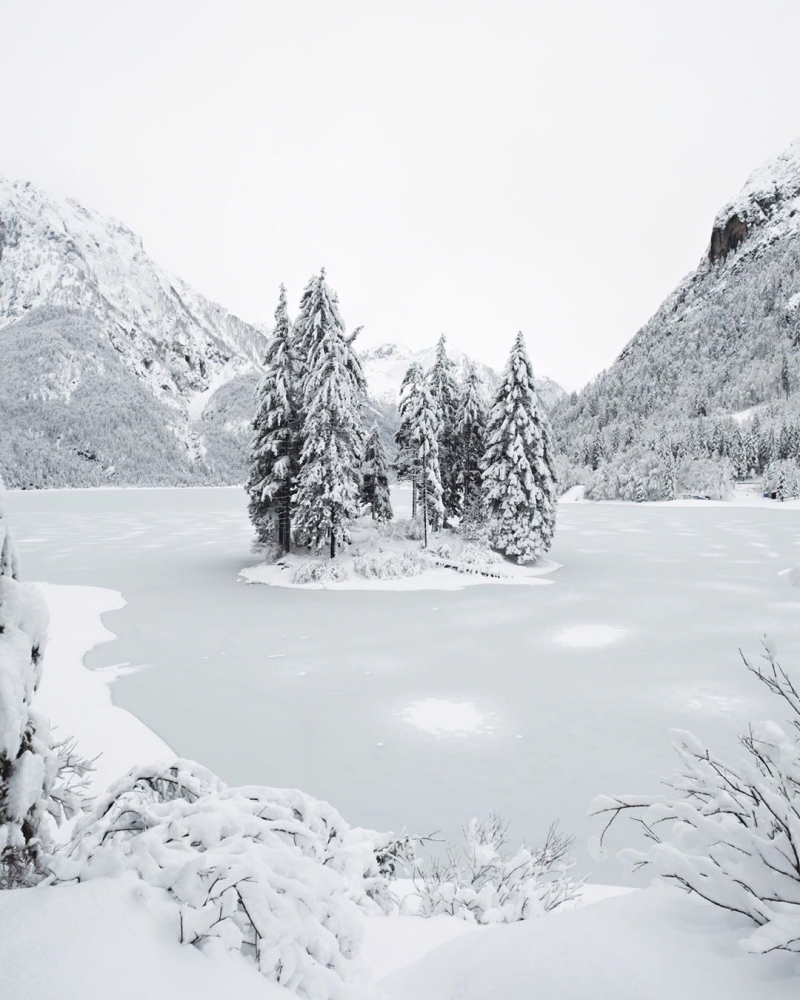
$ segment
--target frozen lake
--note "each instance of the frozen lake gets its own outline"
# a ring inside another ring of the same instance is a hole
[[[28,579],[108,587],[121,591],[129,606],[104,618],[118,639],[90,653],[89,667],[126,663],[142,669],[115,682],[114,700],[137,715],[184,756],[198,759],[230,782],[296,786],[332,802],[352,823],[454,836],[469,817],[497,810],[512,822],[512,835],[535,840],[554,818],[578,838],[579,858],[598,880],[619,881],[616,863],[590,864],[582,848],[597,824],[586,819],[587,802],[598,792],[650,792],[673,764],[666,731],[672,727],[692,729],[729,752],[749,719],[784,716],[742,667],[737,648],[757,654],[759,633],[770,631],[785,664],[800,669],[800,595],[777,572],[800,561],[800,512],[782,509],[563,504],[552,555],[563,565],[547,587],[472,587],[456,592],[308,592],[237,583],[238,569],[253,562],[243,491],[236,489],[10,492],[7,504]]]

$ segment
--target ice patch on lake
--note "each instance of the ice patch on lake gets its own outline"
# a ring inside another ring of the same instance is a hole
[[[489,716],[481,712],[470,702],[457,702],[444,699],[428,698],[411,704],[399,714],[402,719],[420,729],[433,735],[472,735],[487,732],[492,728],[488,723]]]
[[[599,624],[585,624],[568,627],[560,630],[553,635],[553,641],[559,645],[575,648],[601,647],[609,645],[621,639],[627,634],[628,630],[624,628]]]

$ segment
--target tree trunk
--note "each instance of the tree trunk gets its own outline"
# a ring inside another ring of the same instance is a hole
[[[330,558],[334,560],[336,553],[336,543],[335,526],[332,526],[331,530],[330,541]]]

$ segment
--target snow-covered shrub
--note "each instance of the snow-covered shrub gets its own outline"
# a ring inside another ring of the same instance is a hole
[[[706,496],[711,499],[722,500],[729,499],[733,493],[734,472],[731,463],[726,459],[698,458],[688,458],[681,461],[677,470],[677,480],[679,488],[684,492],[694,495]]]
[[[379,529],[382,536],[388,539],[408,540],[421,541],[423,538],[423,527],[421,519],[417,518],[411,518],[407,519],[399,519],[380,525]]]
[[[800,468],[794,459],[780,459],[769,463],[764,472],[764,487],[767,492],[775,493],[778,499],[782,500],[799,497],[800,493]]]
[[[341,582],[347,578],[347,571],[341,563],[325,558],[313,558],[304,561],[293,568],[291,575],[291,582],[295,584],[324,583],[330,583]]]
[[[789,734],[774,722],[755,723],[740,741],[747,757],[733,764],[715,754],[690,732],[672,731],[672,741],[682,766],[667,782],[668,792],[653,796],[630,795],[600,796],[592,803],[592,812],[608,820],[594,846],[601,854],[608,829],[621,814],[632,815],[651,844],[647,850],[624,850],[619,860],[635,869],[649,865],[658,875],[719,907],[744,915],[758,926],[747,942],[748,950],[759,953],[781,949],[800,953],[800,716],[800,692],[777,661],[771,645],[766,642],[765,666],[745,665],[792,711],[795,734]]]
[[[506,923],[528,919],[550,911],[578,895],[581,883],[574,875],[574,864],[570,858],[572,841],[552,826],[543,845],[538,850],[523,846],[513,853],[506,849],[508,824],[493,814],[487,821],[472,820],[464,832],[466,844],[462,849],[448,845],[445,860],[418,865],[413,879],[420,902],[420,913],[425,916],[447,914],[481,924]]]
[[[148,885],[166,892],[176,905],[181,941],[206,949],[222,948],[243,953],[264,975],[309,1000],[344,1000],[365,975],[358,956],[362,933],[359,909],[387,912],[396,905],[390,887],[398,867],[413,860],[414,840],[350,827],[333,808],[298,791],[250,786],[232,789],[194,762],[178,760],[135,769],[115,784],[79,824],[67,853],[53,860],[53,876],[62,881],[134,872]]]
[[[72,813],[71,779],[82,765],[69,743],[62,744],[63,782],[59,783],[60,759],[52,740],[48,721],[32,710],[33,696],[40,682],[48,622],[46,607],[36,587],[18,581],[18,561],[3,510],[0,491],[0,889],[34,880],[52,846],[51,824]]]
[[[355,556],[353,560],[353,566],[356,573],[368,579],[382,580],[400,579],[421,574],[430,568],[430,563],[422,552],[418,551],[407,550],[399,553],[383,552]]]

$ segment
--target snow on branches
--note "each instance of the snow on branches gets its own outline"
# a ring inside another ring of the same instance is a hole
[[[0,888],[26,883],[37,877],[52,846],[51,824],[72,813],[72,801],[67,787],[57,787],[62,766],[57,748],[53,746],[48,722],[32,709],[33,697],[41,679],[43,653],[47,635],[48,617],[44,602],[36,587],[18,581],[18,560],[4,514],[0,492]],[[62,757],[64,770],[82,769],[69,744],[64,744]]]
[[[60,881],[133,873],[150,886],[166,891],[177,908],[181,940],[207,951],[222,948],[243,953],[266,976],[308,1000],[340,1000],[362,994],[347,991],[366,980],[358,955],[362,936],[361,910],[384,912],[395,906],[390,883],[398,867],[413,859],[413,841],[350,827],[333,808],[298,791],[249,786],[231,789],[199,764],[179,759],[133,770],[113,786],[78,827],[67,854],[54,859],[53,872]]]
[[[533,562],[549,549],[555,528],[556,492],[553,443],[549,422],[537,399],[532,370],[523,335],[518,333],[502,378],[497,388],[490,414],[487,432],[487,446],[483,461],[483,496],[487,511],[490,543],[499,551],[523,564]]]
[[[647,850],[624,850],[618,857],[631,868],[651,867],[658,875],[719,907],[744,915],[757,926],[746,944],[750,952],[763,953],[778,950],[800,952],[800,722],[800,691],[777,661],[771,645],[767,641],[762,666],[745,661],[748,668],[793,713],[794,737],[774,722],[755,723],[740,741],[746,753],[745,759],[734,765],[715,754],[693,734],[675,729],[671,735],[681,768],[666,782],[669,792],[654,796],[626,795],[602,796],[594,800],[590,811],[607,821],[594,849],[602,852],[609,827],[624,813],[634,818],[651,844]]]
[[[268,342],[264,362],[264,373],[257,388],[256,397],[257,408],[253,424],[254,435],[250,455],[250,473],[247,488],[250,497],[249,512],[260,542],[265,543],[275,538],[284,552],[291,548],[291,524],[300,445],[300,418],[298,410],[299,366],[294,347],[294,334],[287,310],[285,286],[281,285],[278,305],[275,314],[276,325]]]
[[[420,912],[424,917],[445,914],[482,924],[505,923],[528,919],[553,910],[579,895],[581,882],[574,874],[574,864],[570,858],[572,841],[551,825],[543,846],[533,849],[524,845],[512,853],[506,849],[508,825],[499,816],[491,815],[487,821],[472,820],[464,831],[465,845],[461,850],[448,846],[445,860],[417,866],[414,877],[415,888],[420,901]]]

